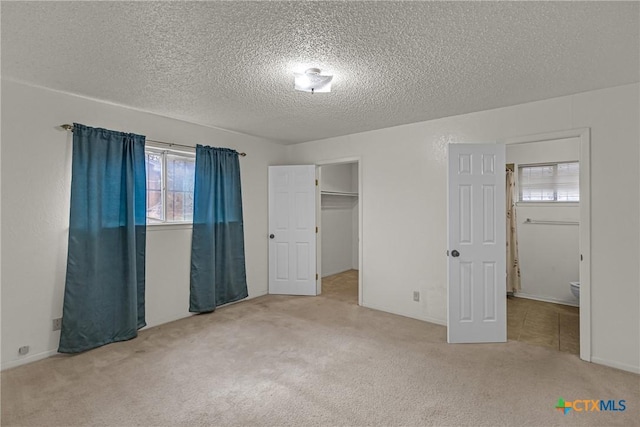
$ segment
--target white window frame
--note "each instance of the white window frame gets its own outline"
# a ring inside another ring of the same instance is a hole
[[[554,200],[522,200],[522,188],[521,177],[522,173],[521,169],[531,167],[539,167],[552,166],[554,169],[554,177],[557,176],[557,167],[561,164],[568,164],[577,163],[581,169],[580,161],[576,160],[566,161],[552,162],[529,164],[516,164],[515,166],[518,195],[516,205],[528,205],[530,206],[535,204],[548,205],[557,205],[561,204],[576,205],[580,204],[580,200],[576,201],[571,201],[557,200],[557,188],[554,188]],[[578,179],[580,179],[580,172],[578,172]],[[580,193],[578,193],[578,197],[580,197]],[[580,188],[578,184],[578,189]]]
[[[167,183],[167,156],[170,155],[178,157],[182,157],[191,159],[195,159],[195,151],[178,150],[170,149],[148,144],[145,147],[145,155],[148,153],[152,153],[161,156],[162,162],[161,193],[163,213],[163,219],[162,221],[154,219],[150,223],[148,216],[146,219],[147,227],[160,227],[164,228],[168,227],[191,228],[193,221],[183,221],[167,220],[167,191],[166,187]]]

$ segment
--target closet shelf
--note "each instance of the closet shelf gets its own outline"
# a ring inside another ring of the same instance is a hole
[[[325,191],[321,191],[321,195],[326,195],[341,196],[354,197],[358,197],[358,193],[346,192],[341,192]]]

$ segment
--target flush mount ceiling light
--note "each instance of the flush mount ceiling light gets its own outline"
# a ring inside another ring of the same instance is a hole
[[[330,75],[320,75],[321,70],[318,68],[309,68],[303,73],[294,73],[295,78],[294,83],[294,88],[295,90],[314,93],[319,92],[325,93],[331,91],[331,82],[334,76]]]

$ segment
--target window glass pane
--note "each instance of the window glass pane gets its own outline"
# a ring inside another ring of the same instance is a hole
[[[145,151],[145,164],[147,175],[147,223],[161,223],[192,222],[193,216],[193,199],[195,164],[195,157],[152,150]]]
[[[192,221],[193,217],[193,195],[194,187],[195,159],[191,157],[185,157],[176,155],[168,154],[166,159],[167,169],[166,173],[167,185],[166,191],[167,215],[166,220],[179,222],[186,221]]]
[[[519,177],[520,201],[527,202],[534,202],[538,201],[543,202],[579,202],[579,162],[571,162],[547,165],[519,166]]]
[[[146,179],[147,191],[147,218],[149,222],[163,221],[163,211],[164,213],[162,194],[162,153],[146,152],[145,155]]]

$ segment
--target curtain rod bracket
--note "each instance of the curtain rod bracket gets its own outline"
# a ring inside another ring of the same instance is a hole
[[[147,141],[155,143],[163,144],[167,145],[171,147],[172,146],[184,147],[186,148],[195,149],[195,147],[172,143],[168,143],[160,141],[156,141],[148,139]],[[74,127],[70,124],[63,124],[59,127],[63,129],[65,129],[64,130],[73,132]],[[244,152],[239,152],[238,155],[242,157],[246,157],[247,154]]]

